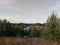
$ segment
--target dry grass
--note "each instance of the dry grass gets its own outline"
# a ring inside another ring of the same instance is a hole
[[[50,42],[46,40],[39,38],[25,38],[13,37],[0,37],[0,45],[60,45],[60,44],[59,44],[56,42],[52,43],[54,42]]]

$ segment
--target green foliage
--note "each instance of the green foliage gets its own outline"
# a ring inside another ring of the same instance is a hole
[[[60,42],[60,18],[57,17],[55,13],[54,15],[54,11],[49,18],[48,16],[48,18],[46,24],[41,26],[40,24],[36,25],[38,24],[25,25],[23,23],[19,24],[13,24],[9,22],[5,19],[4,20],[0,20],[0,36],[3,37],[3,36],[10,37],[8,36],[12,37],[10,36],[15,37],[26,37],[24,36],[31,37],[39,37],[47,39],[51,41],[56,41]],[[27,28],[25,31],[24,28],[26,28],[27,27],[31,28],[27,31]]]
[[[41,37],[41,32],[40,27],[35,27],[33,25],[30,31],[30,37]]]
[[[47,21],[45,28],[45,30],[43,32],[43,38],[47,39],[51,41],[53,41],[58,40],[56,41],[60,40],[57,38],[60,38],[60,27],[59,29],[60,25],[59,27],[60,24],[57,17],[54,13],[54,11],[51,16],[51,17],[48,18]]]

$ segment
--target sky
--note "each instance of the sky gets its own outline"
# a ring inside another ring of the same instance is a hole
[[[9,22],[14,23],[45,23],[47,18],[49,17],[47,16],[50,16],[53,11],[56,12],[57,16],[60,17],[60,0],[0,0],[0,19],[7,19]]]

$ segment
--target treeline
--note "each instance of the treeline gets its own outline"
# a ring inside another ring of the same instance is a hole
[[[38,23],[36,24],[29,24],[21,23],[19,24],[15,23],[11,23],[5,19],[4,20],[0,20],[0,37],[40,37],[41,36],[40,32],[41,34],[40,29],[40,25],[43,26],[44,24],[43,25]]]
[[[47,39],[51,41],[60,41],[60,18],[57,17],[55,13],[54,15],[54,11],[49,18],[48,16],[48,18],[45,24],[38,24],[40,23],[36,24],[28,24],[28,25],[23,23],[19,24],[15,24],[8,22],[5,18],[4,20],[0,20],[0,37],[39,37]]]

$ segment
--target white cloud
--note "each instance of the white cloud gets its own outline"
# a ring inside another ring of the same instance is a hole
[[[2,14],[1,16],[0,14],[0,19],[6,19],[11,22],[13,23],[14,21],[15,23],[19,22],[19,16],[15,14]]]
[[[44,18],[44,17],[39,18],[38,16],[32,16],[29,18],[25,16],[25,17],[19,15],[13,14],[3,14],[1,15],[0,13],[0,19],[6,19],[10,22],[15,23],[44,23],[45,19]],[[42,20],[43,18],[44,20]],[[36,15],[36,14],[35,13],[35,15]]]
[[[39,16],[42,11],[42,8],[44,10],[47,6],[45,6],[46,4],[45,0],[42,1],[42,0],[0,0],[0,6],[2,6],[5,10],[2,11],[3,13],[2,15],[0,14],[0,16],[2,19],[7,19],[8,21],[10,21],[10,22],[25,22],[28,23],[28,22],[44,22],[44,20],[42,21],[43,18],[41,20]],[[23,15],[23,18],[21,18],[22,16],[21,17],[16,14],[19,12],[19,15]],[[7,12],[4,12],[6,9],[9,10]],[[30,19],[28,16],[32,15]],[[9,13],[9,14],[4,14],[4,13]],[[14,13],[14,14],[11,14],[11,13]],[[32,13],[35,13],[32,15]],[[27,16],[28,18],[26,18]],[[39,14],[38,14],[39,11]],[[5,9],[5,8],[7,8]],[[36,16],[34,17],[34,16]],[[45,7],[44,6],[45,6]],[[11,10],[10,10],[11,9]],[[40,11],[41,11],[41,12]],[[38,18],[39,17],[39,18]]]
[[[48,10],[60,10],[60,0],[56,0],[54,4],[48,8],[50,9]]]

